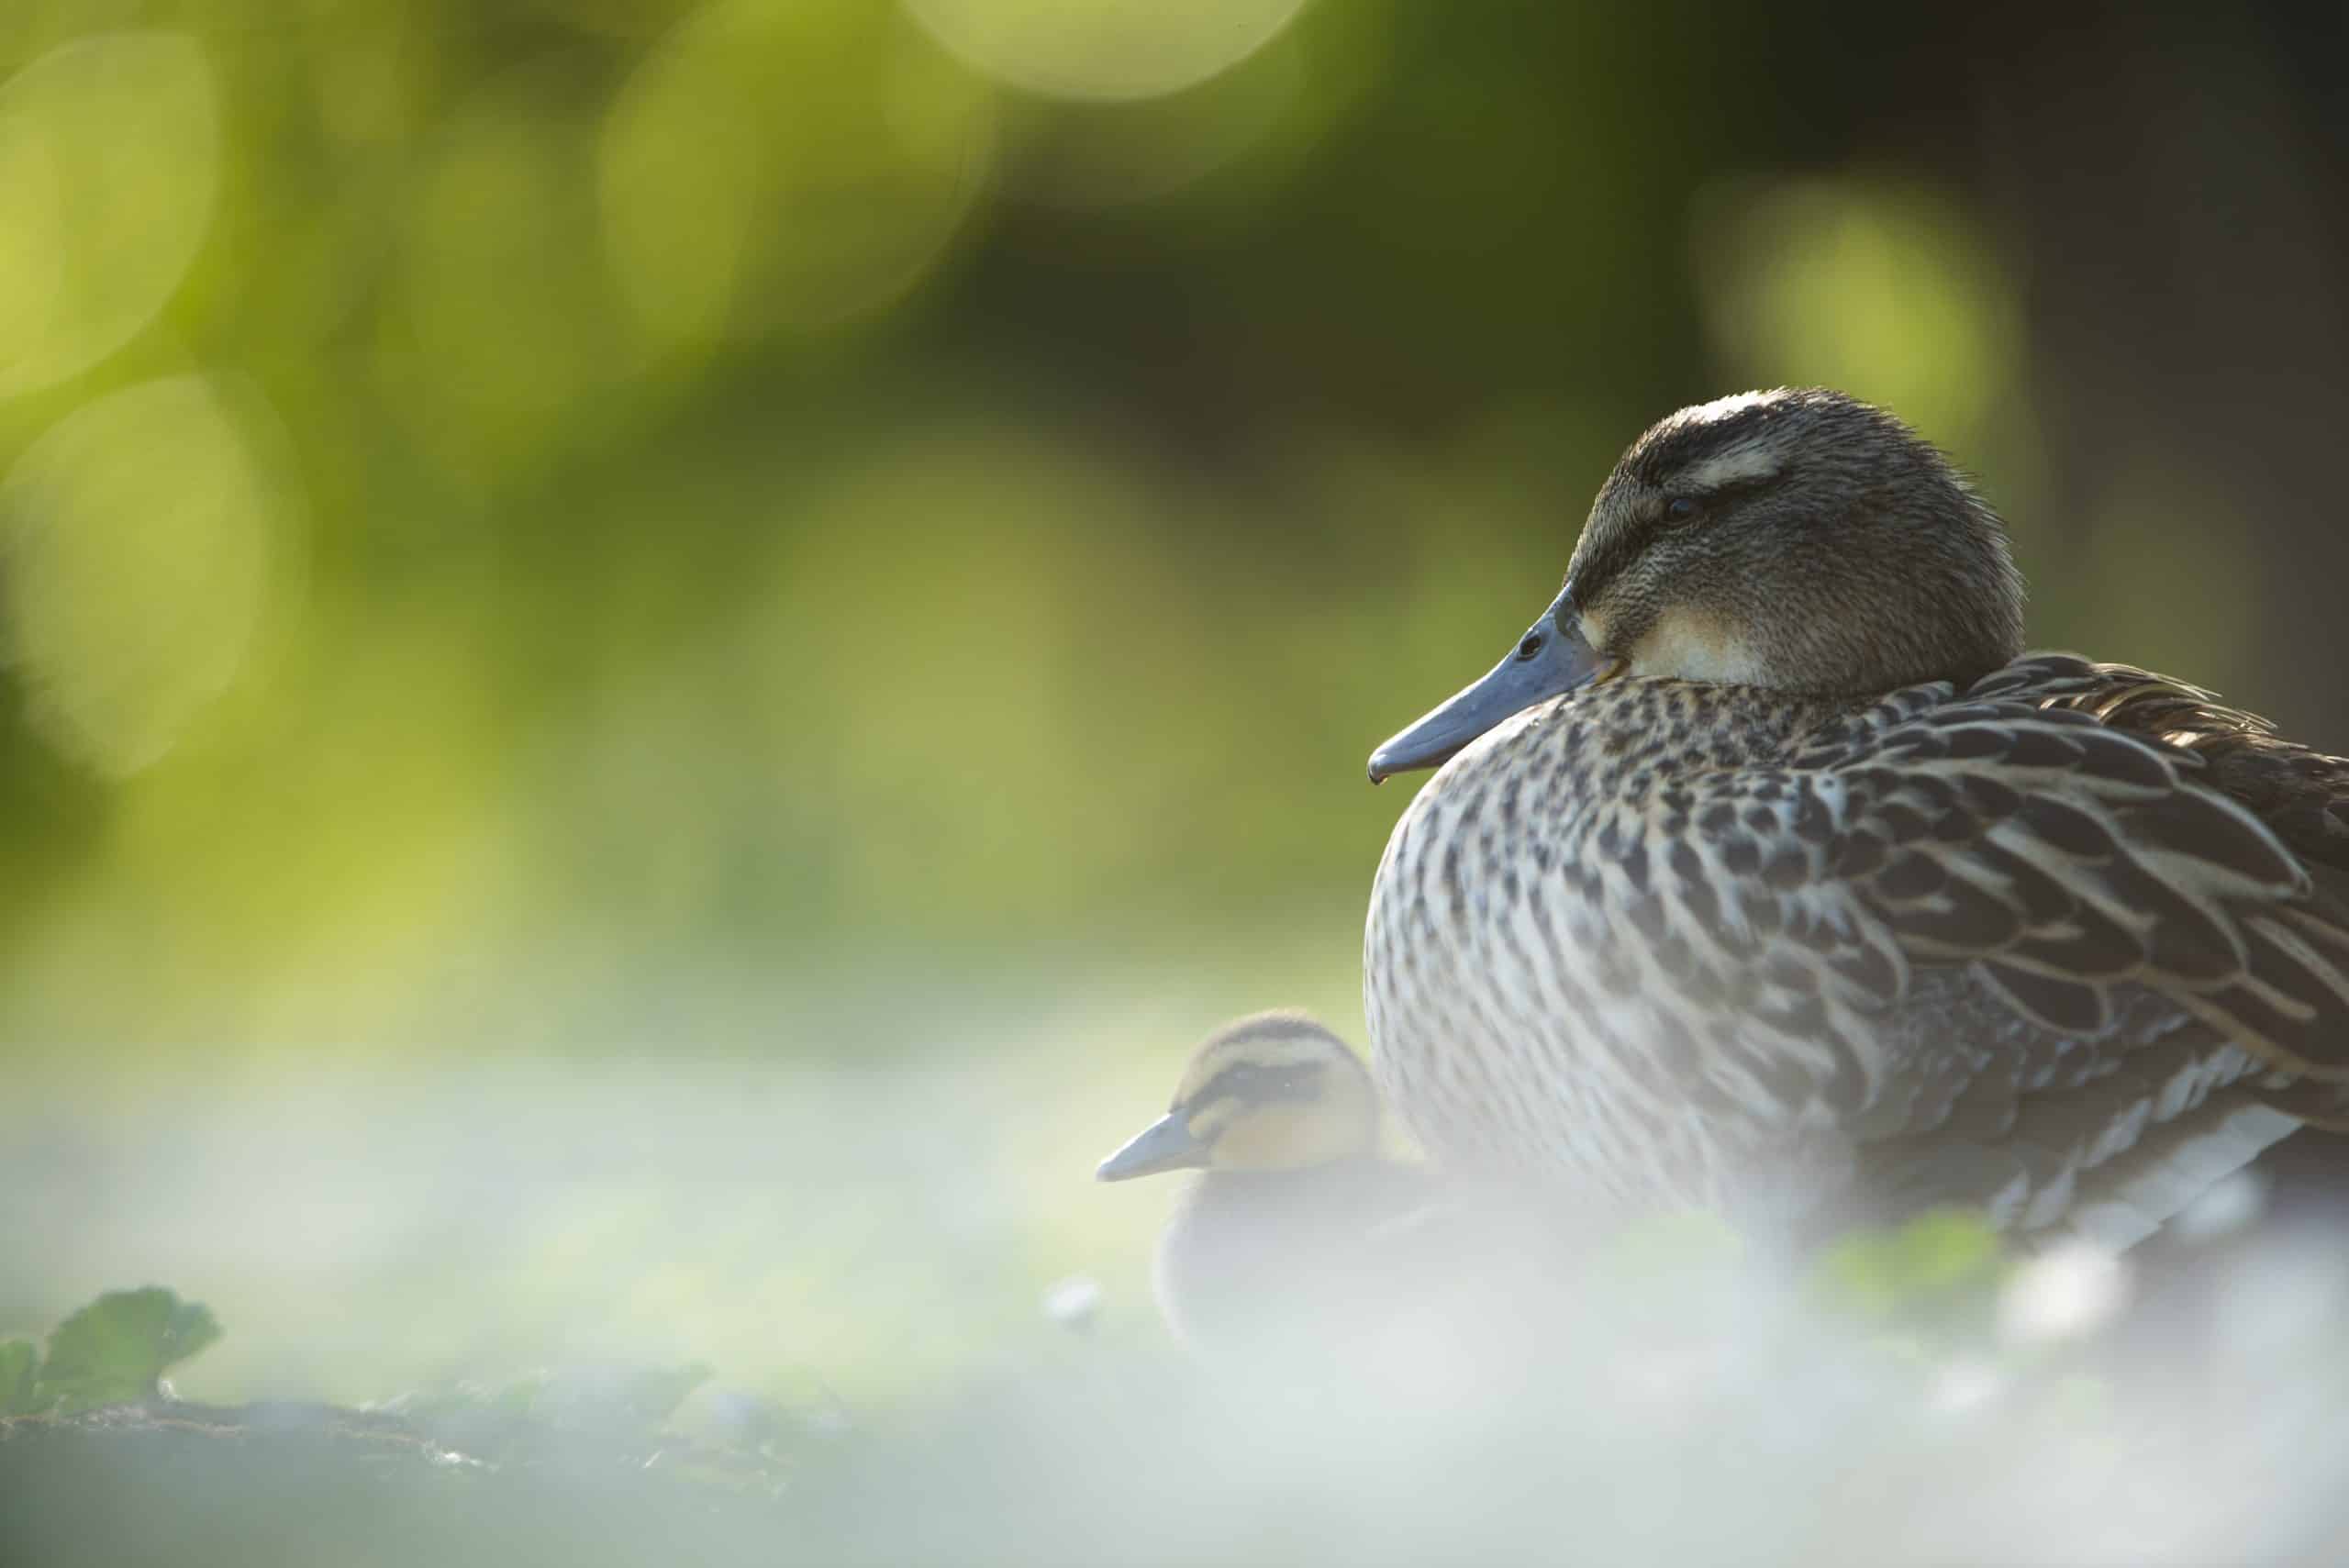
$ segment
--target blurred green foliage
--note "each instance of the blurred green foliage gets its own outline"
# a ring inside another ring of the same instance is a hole
[[[1979,1331],[1987,1321],[2008,1262],[1998,1236],[1979,1215],[1960,1209],[1930,1212],[1886,1232],[1859,1232],[1840,1240],[1823,1252],[1815,1268],[1815,1285],[1830,1307],[1878,1327],[1942,1333]]]
[[[645,995],[693,970],[835,988],[842,975],[974,966],[1221,962],[1192,945],[1282,952],[1301,993],[1341,990],[1356,907],[1397,801],[1358,783],[1369,742],[1469,672],[1544,595],[1609,453],[1664,406],[1744,382],[1825,378],[1887,397],[1970,452],[2000,453],[2021,372],[2015,286],[1995,231],[1929,175],[1709,176],[1759,124],[1677,111],[1643,89],[1669,17],[1504,6],[1436,14],[1380,0],[1058,7],[1011,0],[712,0],[707,4],[184,4],[16,6],[0,39],[0,573],[11,678],[0,737],[0,1035],[20,1051],[595,1050],[631,1045]],[[743,1007],[677,1042],[829,1055],[835,1048]],[[1717,17],[1683,69],[1718,68],[1758,23]]]
[[[30,1414],[40,1407],[35,1388],[39,1358],[37,1347],[28,1340],[0,1340],[0,1417]]]

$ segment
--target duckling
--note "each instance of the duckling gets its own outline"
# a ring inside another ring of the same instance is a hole
[[[1194,1052],[1166,1113],[1099,1164],[1097,1180],[1114,1182],[1179,1170],[1197,1171],[1166,1224],[1154,1258],[1153,1283],[1161,1308],[1180,1343],[1212,1367],[1319,1367],[1333,1353],[1343,1324],[1356,1323],[1396,1284],[1394,1239],[1412,1227],[1437,1193],[1429,1173],[1383,1152],[1383,1110],[1369,1073],[1356,1055],[1325,1027],[1300,1013],[1277,1011],[1245,1017],[1217,1030]]]
[[[1492,671],[1377,749],[1370,777],[1441,768],[1399,817],[1375,879],[1366,923],[1364,1001],[1385,1095],[1438,1162],[1604,1192],[1627,1207],[1696,1206],[1793,1233],[1943,1204],[1972,1205],[2009,1229],[2126,1246],[2299,1126],[2349,1126],[2349,761],[2315,752],[2200,688],[2129,666],[2022,651],[2024,586],[1999,517],[1940,452],[1891,414],[1831,390],[1779,390],[1741,395],[1673,414],[1635,440],[1599,490],[1557,597]]]

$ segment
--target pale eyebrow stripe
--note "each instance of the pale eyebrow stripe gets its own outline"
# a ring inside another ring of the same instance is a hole
[[[1679,484],[1695,490],[1710,491],[1776,478],[1782,466],[1776,456],[1761,442],[1746,442],[1692,464],[1678,476]]]

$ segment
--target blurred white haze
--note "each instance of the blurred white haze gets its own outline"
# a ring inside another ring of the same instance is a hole
[[[30,1313],[150,1276],[210,1303],[229,1333],[174,1381],[184,1397],[373,1397],[533,1371],[710,1362],[721,1385],[774,1402],[822,1453],[826,1483],[777,1499],[774,1521],[805,1549],[780,1560],[963,1562],[2080,1562],[2133,1564],[2328,1561],[2349,1464],[2349,1366],[2335,1327],[2349,1308],[2349,1261],[2315,1239],[2260,1231],[2254,1179],[2222,1187],[2189,1218],[2182,1308],[2133,1315],[2132,1261],[2070,1250],[2009,1265],[1964,1221],[1934,1221],[1787,1274],[1700,1219],[1660,1220],[1587,1248],[1528,1343],[1421,1342],[1441,1366],[1408,1366],[1408,1335],[1341,1380],[1189,1364],[1160,1328],[1139,1259],[1180,1177],[1096,1189],[1088,1164],[1153,1111],[1087,1086],[1082,1048],[1099,1018],[1078,1018],[1052,1072],[1019,1084],[925,1053],[904,1068],[822,1076],[705,1062],[685,1073],[507,1067],[432,1082],[323,1074],[262,1105],[202,1092],[99,1126],[56,1104],[8,1111],[0,1228],[48,1249]],[[674,1419],[709,1420],[709,1396]]]

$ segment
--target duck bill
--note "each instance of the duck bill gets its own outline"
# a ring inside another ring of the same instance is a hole
[[[1101,1163],[1097,1170],[1097,1180],[1114,1182],[1175,1170],[1201,1167],[1208,1162],[1208,1146],[1196,1139],[1180,1115],[1171,1112],[1143,1130]]]
[[[1490,673],[1383,743],[1369,759],[1368,775],[1374,785],[1395,774],[1437,767],[1504,720],[1535,704],[1598,683],[1617,672],[1620,665],[1598,654],[1584,637],[1567,589],[1558,596],[1508,654]]]

